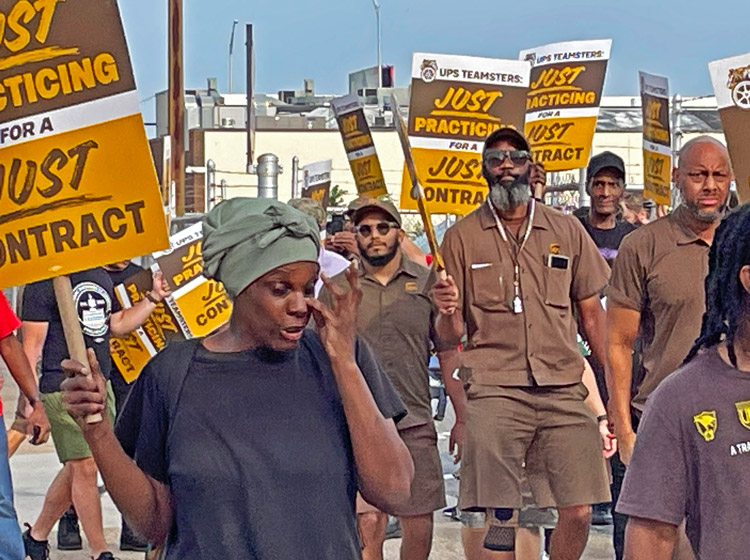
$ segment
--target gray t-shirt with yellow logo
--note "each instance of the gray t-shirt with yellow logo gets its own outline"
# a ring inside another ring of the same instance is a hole
[[[714,347],[700,353],[690,362],[665,379],[648,400],[645,414],[639,428],[634,454],[627,472],[617,511],[627,515],[679,525],[685,518],[688,537],[701,560],[747,558],[750,542],[746,512],[750,499],[750,373],[737,370],[724,362]]]

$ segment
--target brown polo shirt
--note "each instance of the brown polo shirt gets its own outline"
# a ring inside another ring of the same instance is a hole
[[[518,257],[523,308],[523,313],[512,313],[514,264],[510,246],[501,237],[489,206],[484,204],[446,231],[442,249],[447,271],[456,281],[461,299],[459,312],[463,314],[469,342],[462,356],[462,377],[464,382],[488,385],[511,386],[550,386],[580,383],[583,370],[583,358],[576,342],[576,322],[573,315],[573,304],[600,293],[605,288],[610,270],[596,246],[578,220],[538,203],[528,241]],[[569,258],[566,269],[547,266],[550,253]]]
[[[437,312],[430,298],[430,290],[434,282],[434,276],[429,269],[421,266],[402,256],[400,267],[388,283],[384,286],[361,266],[359,271],[361,288],[363,295],[358,312],[357,323],[358,334],[367,342],[407,407],[408,415],[397,424],[399,430],[433,422],[429,387],[428,366],[430,355],[431,341],[435,339],[433,327]],[[332,280],[344,289],[348,289],[348,281],[343,273]],[[325,303],[330,304],[330,294],[324,287],[319,297]]]
[[[664,378],[680,366],[699,334],[705,306],[704,281],[708,271],[708,255],[710,246],[685,226],[681,218],[684,207],[680,207],[671,214],[642,227],[625,238],[621,246],[613,268],[610,284],[606,292],[610,304],[641,312],[639,335],[642,345],[642,366],[635,379],[636,391],[632,405],[642,411],[648,397]]]

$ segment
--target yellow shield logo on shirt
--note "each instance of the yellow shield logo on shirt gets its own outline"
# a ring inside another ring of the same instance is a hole
[[[715,439],[715,435],[717,428],[717,417],[715,411],[703,411],[693,417],[694,423],[699,434],[703,437],[706,442],[709,442]]]
[[[735,403],[740,423],[746,428],[750,430],[750,401],[744,401]]]
[[[418,292],[419,288],[417,283],[415,282],[406,282],[405,286],[405,290],[406,292],[413,293]]]
[[[560,244],[556,243],[552,243],[551,245],[550,243],[549,250],[550,254],[554,254],[555,255],[560,254],[561,250]]]

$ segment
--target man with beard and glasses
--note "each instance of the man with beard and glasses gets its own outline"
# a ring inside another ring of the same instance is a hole
[[[431,549],[433,532],[433,512],[445,506],[444,483],[432,415],[428,368],[431,346],[435,339],[432,326],[437,313],[429,294],[435,278],[429,270],[409,259],[400,247],[406,235],[401,228],[401,216],[393,204],[375,199],[361,201],[352,218],[361,260],[359,279],[362,298],[357,316],[357,332],[369,345],[405,404],[409,414],[398,424],[399,434],[410,451],[415,468],[410,500],[400,508],[387,513],[398,516],[403,533],[400,558],[407,560],[427,560]],[[381,560],[387,520],[386,514],[359,498],[357,507],[360,532],[363,537],[363,560]],[[345,290],[348,282],[343,274],[333,278],[333,284]],[[319,298],[327,304],[331,298],[331,293],[324,288]]]
[[[577,344],[574,309],[578,311],[594,353],[604,360],[604,311],[599,297],[607,282],[610,269],[578,220],[532,200],[529,183],[531,164],[528,141],[515,129],[501,128],[488,136],[482,155],[483,174],[489,186],[487,202],[447,231],[442,249],[449,278],[434,285],[432,296],[440,312],[435,328],[442,345],[455,345],[465,333],[469,340],[462,355],[460,376],[467,392],[466,439],[462,455],[459,507],[464,511],[487,511],[486,520],[492,527],[492,548],[502,552],[495,557],[513,558],[516,512],[522,505],[521,485],[528,456],[543,468],[539,476],[529,476],[529,482],[538,506],[557,506],[560,519],[552,537],[551,558],[580,558],[586,545],[591,517],[591,504],[609,501],[609,489],[597,420],[584,401],[588,393],[583,384],[584,359]],[[549,484],[552,503],[544,503],[543,484]]]
[[[607,373],[610,418],[619,442],[619,457],[613,458],[613,494],[616,502],[636,439],[636,429],[648,397],[666,377],[682,363],[700,331],[702,315],[705,309],[704,282],[708,269],[708,257],[715,230],[723,216],[728,197],[732,173],[728,152],[720,142],[708,136],[701,136],[687,142],[681,151],[672,179],[683,196],[683,203],[670,214],[638,229],[623,241],[614,265],[609,287],[607,324],[609,367]],[[622,558],[626,518],[616,513],[614,539],[617,558]],[[642,358],[634,378],[632,362],[634,343],[639,338]],[[683,539],[681,558],[693,556]]]

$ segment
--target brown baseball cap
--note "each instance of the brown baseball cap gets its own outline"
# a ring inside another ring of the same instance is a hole
[[[354,211],[352,217],[353,222],[357,224],[367,212],[374,210],[379,210],[384,212],[390,216],[401,227],[402,223],[402,219],[400,214],[396,207],[390,202],[373,198],[369,198],[362,201]]]

